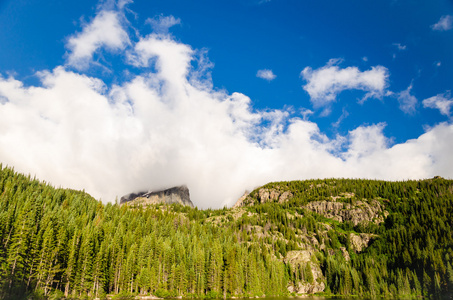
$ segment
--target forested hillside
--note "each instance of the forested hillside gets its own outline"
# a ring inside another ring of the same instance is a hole
[[[210,298],[294,294],[319,292],[349,295],[380,296],[424,295],[435,298],[451,294],[453,290],[452,247],[453,181],[440,178],[420,181],[394,182],[336,179],[271,183],[255,190],[233,209],[204,210],[176,205],[155,205],[145,208],[133,205],[103,204],[83,192],[56,188],[0,165],[0,298],[103,298],[108,294],[126,296],[152,294],[161,297],[206,297]]]

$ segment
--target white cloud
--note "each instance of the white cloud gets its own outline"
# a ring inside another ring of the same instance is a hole
[[[266,69],[261,69],[263,70],[258,70],[256,76],[259,78],[266,79],[264,80],[270,81],[274,80],[276,77],[272,70]]]
[[[415,96],[411,95],[411,91],[413,87],[412,85],[413,84],[409,85],[407,89],[397,94],[398,97],[397,97],[399,104],[400,109],[407,114],[414,114],[416,110],[417,100]]]
[[[371,97],[381,98],[385,93],[389,74],[387,69],[382,66],[373,67],[369,70],[361,72],[357,67],[348,67],[341,70],[338,65],[338,60],[332,60],[325,66],[314,70],[310,67],[306,67],[301,73],[301,77],[308,82],[302,87],[307,91],[311,98],[312,103],[316,107],[328,106],[330,103],[335,101],[338,94],[345,90],[355,89],[367,92],[362,100],[365,100]]]
[[[393,43],[393,46],[398,47],[396,48],[400,51],[406,50],[407,48],[407,46],[405,45],[403,45],[399,43]]]
[[[311,110],[310,109],[302,108],[300,113],[301,113],[302,116],[304,121],[307,121],[309,117],[310,116],[314,114],[315,113]]]
[[[389,142],[380,131],[384,127],[375,125],[370,131],[364,133],[362,128],[355,134],[351,137],[354,141],[350,147],[351,151],[345,152],[350,155],[346,161],[348,170],[355,170],[353,177],[359,177],[376,179],[395,180],[428,178],[438,175],[449,178],[452,178],[451,168],[453,167],[453,160],[450,153],[453,146],[453,126],[448,124],[443,123],[436,126],[416,139],[388,147]],[[368,154],[365,156],[359,152],[356,152],[360,150]]]
[[[448,92],[444,94],[439,94],[435,96],[426,99],[422,101],[423,105],[425,108],[429,108],[438,109],[442,115],[450,116],[451,114],[451,108],[453,105],[453,98],[451,98],[451,96],[449,92]]]
[[[432,30],[439,31],[447,31],[453,28],[453,17],[450,15],[443,15],[439,20],[439,21],[431,26]]]
[[[133,0],[100,0],[99,2],[98,0],[97,10],[100,11],[108,11],[117,10],[121,11],[125,9],[127,5],[133,3]]]
[[[92,22],[86,25],[81,32],[69,38],[68,42],[66,46],[70,51],[67,60],[67,64],[78,69],[86,69],[92,60],[94,53],[99,49],[104,47],[111,51],[115,51],[124,50],[127,45],[130,44],[129,36],[122,26],[120,20],[120,16],[118,12],[114,11],[108,11],[102,10],[92,21]]]
[[[389,142],[387,138],[383,134],[383,130],[387,124],[384,123],[379,123],[379,124],[368,126],[361,126],[353,130],[349,134],[349,144],[348,151],[343,155],[348,159],[358,159],[364,157],[368,157],[386,150],[388,146]]]
[[[117,6],[119,10],[121,10],[129,4],[133,3],[133,1],[131,0],[118,0]]]
[[[14,167],[18,171],[34,175],[55,185],[84,190],[105,201],[113,201],[114,197],[138,190],[163,188],[183,184],[188,184],[193,202],[200,207],[220,207],[233,204],[244,192],[269,181],[335,177],[358,177],[394,180],[423,178],[435,176],[453,177],[453,161],[451,154],[453,143],[453,125],[439,123],[417,139],[391,146],[383,132],[384,124],[357,127],[345,136],[329,139],[315,123],[307,120],[311,110],[305,110],[295,116],[286,110],[259,111],[253,110],[251,98],[239,93],[232,94],[208,86],[192,67],[191,61],[197,59],[196,51],[189,46],[176,41],[169,36],[153,34],[142,38],[129,49],[130,61],[136,65],[137,71],[129,80],[108,85],[100,79],[72,72],[61,66],[38,74],[42,84],[29,87],[13,77],[5,78],[0,76],[0,162]],[[366,92],[384,90],[367,85],[369,80],[355,78],[361,83],[346,86],[366,86]],[[363,72],[352,69],[353,78],[364,76]],[[337,73],[346,70],[334,69]],[[343,86],[345,81],[337,79]],[[149,65],[154,64],[151,72]]]
[[[177,42],[167,35],[155,34],[151,34],[146,37],[139,40],[134,47],[135,53],[129,56],[129,60],[137,67],[148,67],[152,64],[154,64],[158,72],[158,76],[162,79],[172,83],[177,80],[177,89],[183,85],[190,70],[190,63],[193,58],[194,51],[192,50],[190,46]]]
[[[149,23],[153,29],[154,32],[158,34],[167,34],[169,29],[170,28],[176,25],[182,24],[180,19],[170,15],[171,16],[166,16],[160,15],[160,16],[153,18],[148,18],[145,23]]]
[[[337,121],[332,124],[332,127],[337,128],[338,128],[343,120],[349,116],[349,115],[348,111],[344,108],[343,107],[342,113],[338,119]]]

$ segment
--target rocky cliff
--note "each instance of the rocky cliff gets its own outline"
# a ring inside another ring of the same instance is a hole
[[[233,208],[239,207],[243,207],[252,205],[258,203],[274,202],[283,203],[292,198],[293,194],[289,191],[281,191],[278,186],[276,189],[272,188],[273,189],[265,188],[260,188],[253,197],[247,190],[237,201],[234,205]]]
[[[351,221],[355,225],[365,222],[373,222],[377,224],[383,222],[388,213],[384,208],[384,205],[375,199],[367,200],[368,199],[358,200],[348,200],[351,203],[341,202],[355,197],[354,193],[342,193],[337,196],[326,196],[325,200],[309,202],[304,208],[326,217],[340,222]],[[262,187],[256,190],[253,194],[246,192],[235,204],[233,208],[250,206],[259,203],[273,202],[284,203],[293,198],[294,194],[289,190],[278,185],[273,188],[268,188]]]
[[[325,290],[325,278],[320,267],[320,265],[313,250],[297,250],[295,251],[289,251],[284,259],[285,263],[290,265],[292,270],[302,270],[300,273],[300,281],[293,285],[288,285],[288,290],[290,293],[305,294],[310,294],[322,292]]]
[[[177,187],[173,187],[168,189],[157,191],[149,191],[145,192],[133,193],[123,196],[120,201],[120,205],[126,204],[127,205],[147,205],[163,203],[168,204],[173,204],[178,203],[187,206],[194,207],[190,199],[190,195],[188,187],[184,185]]]
[[[338,202],[332,201],[314,201],[307,204],[305,208],[324,216],[324,217],[336,220],[340,222],[351,221],[355,225],[364,222],[373,222],[378,224],[384,221],[384,216],[388,216],[388,212],[384,210],[380,202],[376,200],[372,200],[368,203],[363,201],[357,201],[353,204]]]

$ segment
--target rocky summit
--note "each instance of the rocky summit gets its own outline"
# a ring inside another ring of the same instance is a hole
[[[143,192],[133,193],[123,196],[120,200],[120,205],[126,204],[127,205],[140,205],[144,206],[147,205],[163,203],[168,204],[173,204],[178,203],[185,206],[194,207],[190,199],[190,195],[189,190],[186,185],[181,185],[183,186],[173,187],[168,189],[156,191],[149,191]]]

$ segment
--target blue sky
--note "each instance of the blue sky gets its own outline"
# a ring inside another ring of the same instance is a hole
[[[105,201],[139,189],[156,189],[181,184],[188,184],[195,204],[201,207],[215,207],[232,204],[242,193],[268,181],[331,177],[359,177],[397,180],[425,178],[437,175],[453,178],[453,159],[450,151],[453,141],[452,111],[453,61],[453,3],[449,1],[282,1],[278,0],[206,1],[66,1],[17,1],[0,1],[0,161],[59,185],[84,189]]]

